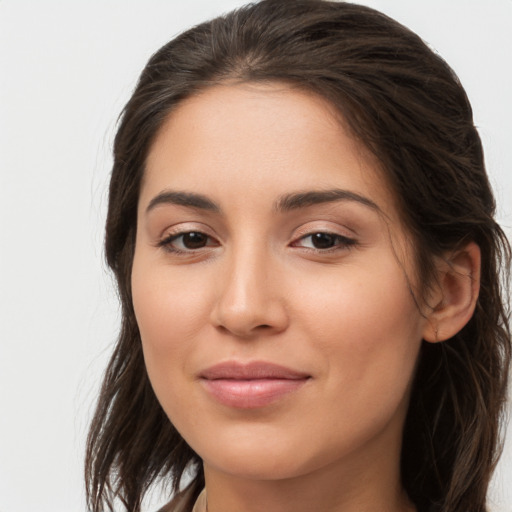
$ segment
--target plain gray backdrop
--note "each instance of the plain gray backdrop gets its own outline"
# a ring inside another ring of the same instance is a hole
[[[116,336],[119,317],[115,291],[103,261],[102,243],[112,140],[117,117],[149,55],[183,29],[243,3],[236,0],[130,0],[48,1],[0,0],[0,439],[0,512],[65,512],[85,510],[82,476],[84,442],[101,375]],[[510,236],[512,221],[512,30],[512,0],[363,0],[364,4],[380,9],[416,31],[451,64],[465,86],[474,108],[475,117],[486,151],[488,169],[499,203],[499,217]],[[512,435],[509,428],[508,445],[492,486],[493,512],[512,511]],[[156,494],[147,510],[154,510],[159,498]]]

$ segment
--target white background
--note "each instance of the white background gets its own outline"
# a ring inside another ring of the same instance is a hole
[[[243,3],[235,0],[166,0],[54,1],[0,0],[0,475],[0,512],[68,512],[85,510],[82,475],[84,441],[101,374],[115,338],[119,319],[115,291],[102,259],[102,242],[111,147],[116,119],[147,59],[155,50],[185,28]],[[460,77],[474,106],[476,121],[485,146],[488,168],[499,202],[499,217],[511,235],[512,215],[512,29],[512,0],[368,0],[361,2],[381,9],[416,31],[450,63]],[[509,441],[493,485],[494,512],[512,511],[512,433],[509,428]]]

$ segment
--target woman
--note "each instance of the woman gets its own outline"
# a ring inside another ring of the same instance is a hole
[[[265,0],[189,30],[166,45],[150,59],[123,114],[115,143],[106,238],[107,259],[117,278],[123,310],[121,335],[107,371],[88,441],[86,473],[91,510],[99,512],[119,498],[128,511],[138,511],[148,486],[159,478],[171,479],[177,492],[184,470],[192,472],[191,484],[162,510],[223,512],[240,511],[485,511],[488,482],[499,453],[499,424],[505,400],[510,354],[510,333],[499,271],[510,263],[510,247],[494,218],[494,201],[485,171],[482,150],[466,94],[451,69],[412,32],[373,9],[350,4],[312,0]]]

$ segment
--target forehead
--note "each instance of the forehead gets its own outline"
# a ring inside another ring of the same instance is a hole
[[[140,203],[147,202],[154,195],[167,188],[191,190],[235,202],[240,199],[241,190],[257,192],[258,199],[272,201],[274,196],[299,190],[342,188],[370,197],[390,219],[397,217],[393,198],[377,160],[364,145],[352,137],[343,120],[335,108],[320,96],[279,83],[267,84],[242,83],[244,84],[214,86],[182,102],[170,115],[159,131],[148,155]]]

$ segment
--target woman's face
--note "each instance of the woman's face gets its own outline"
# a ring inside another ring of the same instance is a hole
[[[156,394],[167,415],[186,441],[203,458],[206,470],[259,479],[279,479],[309,474],[327,467],[353,471],[360,464],[396,470],[409,389],[426,320],[418,310],[409,289],[414,275],[411,252],[391,195],[374,159],[349,135],[324,99],[280,85],[218,85],[182,103],[168,118],[150,150],[139,203],[136,247],[132,275],[133,297],[148,373]]]

